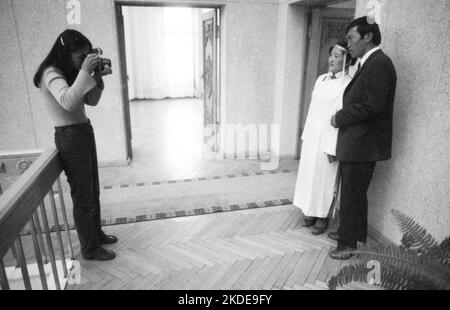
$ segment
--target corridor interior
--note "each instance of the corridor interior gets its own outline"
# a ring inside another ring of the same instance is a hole
[[[260,160],[209,159],[202,155],[203,139],[203,99],[186,98],[182,99],[148,100],[131,100],[131,119],[133,138],[133,159],[127,167],[100,167],[102,213],[106,221],[130,221],[138,216],[169,217],[175,213],[184,214],[199,212],[206,212],[214,207],[229,208],[239,206],[243,209],[250,204],[269,202],[274,205],[280,205],[282,201],[292,201],[298,161],[283,161],[275,171],[262,171]]]

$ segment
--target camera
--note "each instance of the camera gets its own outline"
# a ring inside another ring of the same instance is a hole
[[[110,59],[104,58],[100,58],[100,62],[98,67],[97,70],[102,71],[106,70],[105,69],[106,64],[107,65],[111,68],[112,67],[112,63]],[[102,48],[94,48],[89,51],[89,54],[95,54],[102,55],[103,53],[104,52],[100,49]]]

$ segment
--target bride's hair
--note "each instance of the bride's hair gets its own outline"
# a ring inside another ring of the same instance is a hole
[[[356,62],[357,59],[352,58],[348,50],[347,43],[348,42],[344,40],[340,40],[334,45],[329,48],[329,53],[330,55],[336,45],[340,47],[346,51],[347,58],[346,63],[346,67],[350,66],[351,65],[353,66]]]

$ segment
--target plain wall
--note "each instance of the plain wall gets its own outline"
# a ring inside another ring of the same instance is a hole
[[[296,158],[299,145],[300,117],[305,65],[307,34],[307,8],[302,6],[296,6],[285,4],[280,4],[279,13],[279,21],[278,40],[279,40],[277,61],[278,61],[276,76],[274,107],[274,123],[280,123],[280,147],[279,154],[281,158],[290,160]]]
[[[37,148],[36,134],[33,126],[34,120],[33,112],[30,105],[30,100],[27,88],[28,87],[27,78],[24,71],[24,66],[22,62],[22,55],[17,30],[15,23],[13,11],[9,1],[0,1],[0,40],[1,44],[0,53],[1,64],[0,77],[0,150],[7,150],[26,148]]]
[[[399,242],[401,235],[390,214],[390,209],[396,209],[412,217],[437,239],[442,240],[450,235],[450,166],[449,162],[450,146],[450,107],[449,103],[450,91],[450,2],[445,0],[403,0],[389,1],[383,0],[381,10],[381,25],[383,40],[382,48],[392,59],[397,70],[398,80],[395,104],[394,121],[393,156],[392,160],[378,164],[369,192],[369,218],[371,226],[393,241]],[[357,4],[357,17],[365,15],[371,10],[367,8],[368,0],[359,0]]]
[[[226,114],[226,123],[235,124],[269,124],[272,119],[274,83],[275,74],[278,6],[276,3],[267,3],[263,1],[259,3],[247,3],[231,2],[225,6],[225,22],[227,31],[224,43],[226,47],[226,67],[222,69],[226,70],[226,100],[225,104]]]
[[[279,142],[278,148],[269,150],[284,159],[292,159],[296,156],[298,135],[298,125],[305,52],[306,32],[306,11],[304,7],[288,5],[282,1],[238,1],[228,3],[224,8],[224,18],[225,36],[223,36],[223,61],[224,75],[226,83],[222,86],[224,110],[222,114],[224,123],[234,125],[240,124],[244,126],[255,125],[259,129],[259,125],[268,125],[269,131],[271,123],[280,125],[280,130],[278,136],[274,136],[275,132],[270,132],[268,146],[275,137]],[[230,149],[224,148],[224,152],[229,154],[234,152],[234,148]]]

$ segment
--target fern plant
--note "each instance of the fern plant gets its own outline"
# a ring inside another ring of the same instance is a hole
[[[367,283],[368,274],[372,271],[363,262],[372,260],[380,262],[380,283],[376,284],[383,288],[393,290],[450,290],[450,236],[439,244],[430,234],[410,217],[397,210],[392,210],[393,217],[398,224],[403,235],[400,246],[391,245],[387,246],[383,246],[370,244],[359,247],[357,250],[350,252],[359,256],[362,262],[354,265],[347,266],[341,269],[337,275],[332,277],[328,283],[328,287],[332,290],[336,290],[338,286],[343,286],[352,283]]]

